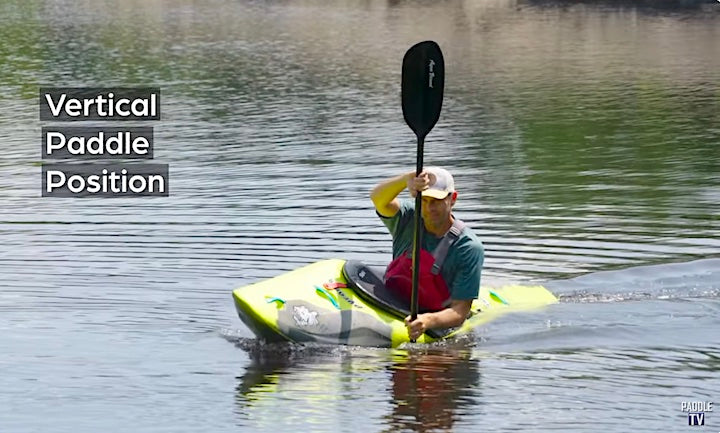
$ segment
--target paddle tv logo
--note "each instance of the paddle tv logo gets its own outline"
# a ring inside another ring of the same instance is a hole
[[[688,413],[688,426],[705,426],[706,412],[713,412],[713,402],[701,401],[683,401],[681,404],[681,411]]]

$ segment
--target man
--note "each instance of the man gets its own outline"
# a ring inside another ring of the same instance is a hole
[[[385,277],[386,285],[409,300],[409,286],[411,279],[411,260],[414,232],[414,201],[398,201],[398,196],[406,187],[414,198],[418,191],[422,191],[422,215],[423,227],[419,291],[420,309],[431,310],[418,315],[412,323],[409,316],[405,321],[411,339],[416,339],[428,329],[460,326],[468,316],[472,302],[478,296],[484,255],[483,246],[473,233],[452,215],[452,209],[457,199],[453,177],[448,171],[438,167],[429,167],[417,176],[414,171],[385,180],[376,186],[371,193],[371,198],[378,214],[391,233],[393,240],[393,260],[388,267]],[[439,270],[432,271],[434,259],[433,254],[446,236],[449,240],[449,247]],[[430,304],[424,303],[422,299],[430,299]]]

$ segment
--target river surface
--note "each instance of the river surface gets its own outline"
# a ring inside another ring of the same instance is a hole
[[[336,1],[154,0],[116,1],[8,0],[0,5],[0,432],[469,431],[567,432],[720,431],[720,408],[705,413],[705,427],[689,427],[683,401],[720,402],[720,5],[716,2],[609,2],[340,0]],[[382,179],[414,168],[416,139],[403,120],[399,95],[402,55],[412,44],[428,38],[439,42],[446,60],[445,99],[440,120],[426,141],[425,164],[445,166],[455,174],[459,197],[455,212],[478,233],[486,248],[483,285],[544,283],[562,302],[536,312],[506,316],[483,327],[466,340],[430,346],[392,349],[262,344],[236,317],[230,290],[324,258],[361,259],[378,266],[390,260],[390,239],[367,198],[369,188]],[[162,89],[162,120],[155,122],[155,162],[170,164],[169,198],[40,198],[40,127],[37,92],[40,86],[156,86]]]

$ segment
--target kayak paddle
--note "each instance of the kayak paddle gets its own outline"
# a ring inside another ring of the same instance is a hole
[[[442,53],[437,43],[433,41],[425,41],[412,46],[406,53],[403,59],[402,70],[401,96],[404,119],[417,136],[417,152],[416,175],[422,172],[423,166],[424,139],[439,119],[443,99],[444,79],[444,61]],[[421,216],[422,194],[418,191],[415,201],[415,208],[413,250],[413,265],[411,307],[411,320],[415,320],[418,312],[418,286],[420,259],[420,248],[422,237],[422,225]]]

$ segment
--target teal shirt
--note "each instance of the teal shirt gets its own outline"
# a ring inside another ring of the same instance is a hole
[[[484,250],[482,244],[466,225],[458,239],[451,247],[441,270],[441,275],[449,288],[452,300],[470,300],[478,297],[481,278],[481,272],[484,260]],[[393,240],[393,259],[408,251],[412,251],[414,232],[414,203],[403,199],[400,204],[400,210],[395,216],[388,218],[378,214],[392,236]],[[422,248],[432,253],[441,239],[430,233],[423,226],[422,243]]]

